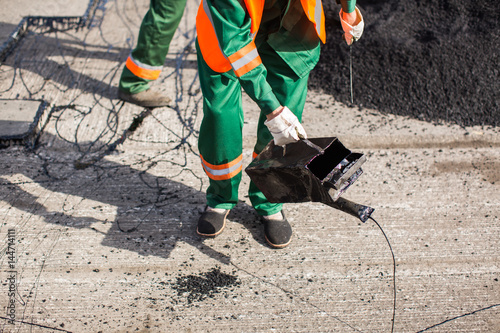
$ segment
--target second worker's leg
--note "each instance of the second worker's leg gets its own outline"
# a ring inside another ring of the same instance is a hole
[[[160,74],[173,37],[182,17],[186,4],[186,0],[151,0],[150,4],[150,8],[143,19],[140,29],[137,44],[127,60],[120,79],[119,86],[119,98],[124,100],[141,106],[148,107],[166,106],[170,103],[171,99],[158,92],[151,89],[149,83],[158,78]]]

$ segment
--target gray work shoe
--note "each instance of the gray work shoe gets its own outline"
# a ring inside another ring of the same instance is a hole
[[[226,218],[230,210],[216,209],[210,208],[207,206],[205,210],[198,220],[197,233],[198,235],[208,237],[214,237],[220,234],[223,230],[226,224]]]
[[[171,103],[171,98],[165,96],[161,93],[150,88],[144,91],[135,94],[131,94],[123,91],[119,89],[118,92],[118,98],[122,100],[139,106],[151,108],[158,107],[167,106]]]
[[[292,236],[292,229],[288,221],[285,216],[283,211],[281,211],[282,216],[281,219],[270,219],[265,216],[261,216],[261,219],[264,225],[264,230],[265,238],[267,242],[271,247],[280,249],[285,247],[290,244]]]

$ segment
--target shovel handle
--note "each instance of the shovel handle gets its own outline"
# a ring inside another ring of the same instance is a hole
[[[374,208],[355,203],[341,197],[334,202],[326,203],[329,206],[342,211],[358,218],[364,223],[369,219],[374,210]]]

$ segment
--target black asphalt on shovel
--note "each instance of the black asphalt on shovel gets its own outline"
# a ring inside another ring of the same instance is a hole
[[[366,222],[374,210],[370,207],[354,203],[341,197],[348,187],[354,183],[362,173],[361,165],[367,160],[363,154],[350,152],[336,137],[320,138],[305,139],[283,146],[276,146],[273,139],[245,170],[251,179],[271,203],[279,203],[320,202],[359,218],[362,222]]]

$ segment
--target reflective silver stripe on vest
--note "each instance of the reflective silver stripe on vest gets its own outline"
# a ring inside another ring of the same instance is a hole
[[[315,9],[315,23],[316,21],[315,27],[318,36],[321,36],[321,28],[323,24],[322,19],[322,5],[321,0],[316,0]]]

